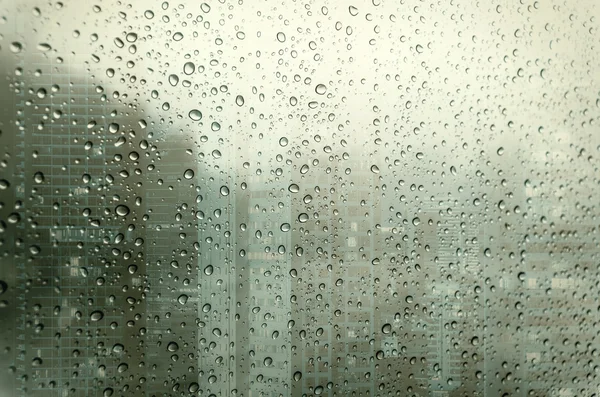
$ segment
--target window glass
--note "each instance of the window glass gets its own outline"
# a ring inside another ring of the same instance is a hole
[[[0,2],[0,396],[9,396],[511,396],[595,396],[599,394],[599,310],[600,72],[598,65],[600,7],[595,0],[504,0],[216,1],[21,0]]]

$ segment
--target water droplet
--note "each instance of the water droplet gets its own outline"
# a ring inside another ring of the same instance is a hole
[[[376,357],[379,361],[380,360],[384,358],[384,352],[381,350],[380,350],[376,352]]]
[[[34,182],[39,184],[43,183],[45,178],[43,173],[41,172],[36,172],[34,175]]]
[[[178,303],[182,305],[185,305],[187,302],[189,298],[186,294],[181,294],[177,299]]]
[[[189,180],[191,180],[195,175],[194,171],[190,169],[186,169],[183,175],[184,179]]]
[[[382,326],[382,332],[383,334],[387,334],[391,333],[392,328],[391,324],[387,323]]]
[[[8,287],[7,283],[5,281],[1,280],[0,281],[0,295],[4,294],[7,291]]]
[[[179,347],[177,343],[173,341],[170,341],[167,346],[167,350],[170,352],[175,352],[179,350]]]
[[[10,46],[10,50],[11,52],[16,54],[21,52],[23,47],[22,48],[22,44],[18,42],[12,42]]]
[[[205,267],[204,272],[205,275],[209,276],[213,274],[214,269],[212,265],[209,265]]]
[[[39,51],[46,52],[52,49],[52,48],[49,44],[45,43],[39,43],[37,46],[37,48]]]
[[[116,214],[122,217],[123,217],[127,216],[130,212],[130,210],[128,206],[124,205],[118,205],[115,210]]]
[[[318,84],[315,89],[315,92],[320,95],[324,95],[326,93],[327,89],[327,87],[323,84]]]
[[[242,106],[244,105],[245,101],[243,96],[239,95],[237,95],[235,101],[236,104],[241,107]]]
[[[371,172],[375,173],[373,174],[378,174],[380,171],[377,165],[372,165],[370,168]]]
[[[43,364],[43,360],[39,357],[36,357],[32,359],[32,366],[37,367],[41,366]]]
[[[284,43],[286,40],[286,35],[282,32],[278,32],[276,36],[278,41],[282,43]]]
[[[309,218],[308,214],[304,213],[301,213],[298,217],[298,219],[300,223],[304,223],[308,221],[309,219]]]
[[[103,312],[99,310],[94,310],[90,315],[90,320],[94,322],[100,321],[104,316],[104,314]]]
[[[296,381],[300,381],[302,377],[302,372],[298,371],[296,371],[293,376],[293,379]]]
[[[113,345],[112,351],[116,353],[120,353],[124,351],[124,345],[119,343],[117,343]]]
[[[220,194],[223,196],[228,196],[230,192],[229,193],[229,188],[227,186],[223,185],[220,189]]]
[[[168,78],[169,83],[174,87],[175,85],[176,87],[179,81],[179,77],[178,76],[174,74],[170,74]]]
[[[203,116],[201,112],[197,109],[194,109],[190,111],[188,115],[190,119],[194,121],[198,121],[202,119]]]
[[[312,200],[313,199],[311,195],[306,195],[305,197],[304,195],[303,201],[305,204],[309,204]]]
[[[193,74],[196,68],[194,63],[188,61],[184,64],[183,71],[186,75],[190,75]]]
[[[288,190],[292,193],[298,193],[299,191],[300,190],[298,185],[294,183],[293,183],[289,185]]]
[[[288,138],[286,137],[281,137],[279,140],[279,145],[282,147],[284,147],[288,145]]]
[[[282,225],[281,223],[280,229],[282,232],[286,232],[290,231],[291,227],[289,223],[283,223]]]

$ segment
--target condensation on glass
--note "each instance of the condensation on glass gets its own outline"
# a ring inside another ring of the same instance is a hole
[[[600,9],[594,0],[448,1],[395,0],[327,1],[42,1],[0,1],[0,395],[5,396],[539,396],[597,396],[600,392],[599,288],[600,92]]]

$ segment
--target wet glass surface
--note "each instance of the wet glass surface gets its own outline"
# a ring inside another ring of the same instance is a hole
[[[600,71],[598,61],[600,9],[594,1],[320,1],[61,1],[0,1],[0,396],[243,396],[596,396],[600,391],[599,368],[600,170]]]

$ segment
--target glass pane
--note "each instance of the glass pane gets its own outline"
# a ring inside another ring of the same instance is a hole
[[[599,392],[599,245],[600,71],[598,63],[600,9],[594,0],[448,1],[395,0],[327,1],[53,1],[0,1],[0,396],[534,396],[596,396]]]

